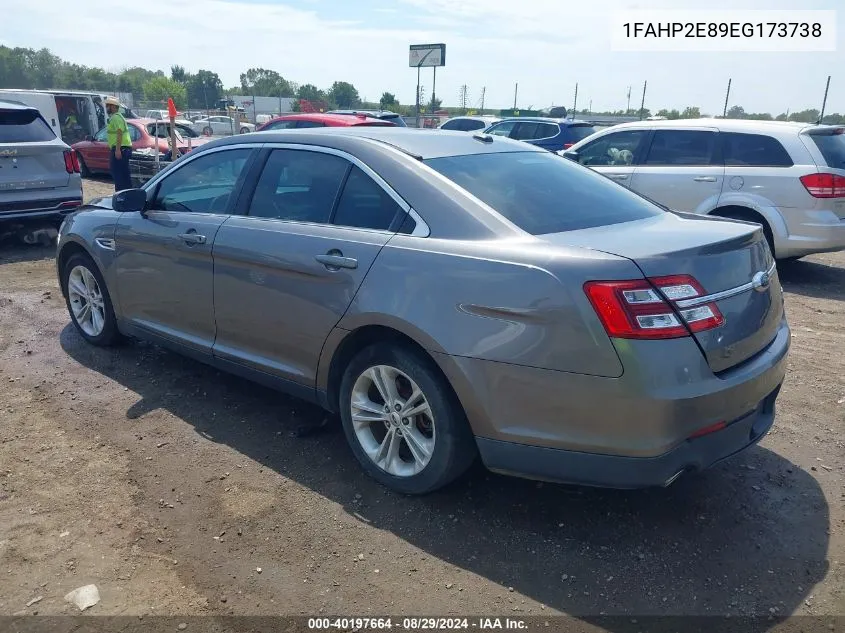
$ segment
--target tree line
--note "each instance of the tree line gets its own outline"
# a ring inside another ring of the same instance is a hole
[[[233,95],[284,97],[295,99],[293,109],[298,112],[303,106],[315,110],[381,107],[407,115],[413,114],[414,105],[400,105],[394,94],[385,91],[378,102],[365,103],[352,83],[338,80],[324,90],[310,83],[300,85],[284,77],[274,70],[251,68],[239,76],[239,85],[225,88],[218,74],[202,68],[193,74],[180,65],[172,65],[169,76],[160,70],[151,70],[137,66],[114,72],[65,61],[45,48],[39,49],[0,46],[0,88],[49,89],[53,88],[132,93],[136,100],[163,104],[171,96],[179,109],[215,109],[222,98]],[[736,105],[727,110],[727,118],[811,122],[818,121],[819,110],[810,109],[773,116],[768,113],[747,113],[742,106]],[[699,107],[691,106],[681,110],[660,109],[655,115],[672,119],[695,118],[702,116]],[[640,111],[589,112],[583,109],[579,114],[625,116],[638,115]],[[845,115],[833,113],[825,115],[823,124],[845,124]],[[423,104],[428,111],[441,108],[441,99],[435,99]],[[461,108],[446,108],[451,114],[462,113]],[[644,108],[642,118],[650,116],[652,111]]]

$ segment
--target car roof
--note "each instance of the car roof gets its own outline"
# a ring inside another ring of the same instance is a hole
[[[575,124],[580,125],[593,125],[588,121],[577,119],[546,117],[534,117],[527,116],[523,117],[504,117],[501,122],[509,121],[545,122],[569,125]]]
[[[345,115],[361,113],[363,114],[382,115],[392,115],[399,116],[399,114],[391,111],[385,110],[352,109],[338,109],[336,110],[332,110],[327,113],[332,114],[340,114]]]
[[[38,112],[37,108],[14,101],[0,100],[0,108],[7,110],[30,110]]]
[[[347,114],[325,113],[295,113],[282,115],[271,119],[268,123],[287,120],[301,120],[321,122],[340,127],[354,126],[364,123],[378,123],[385,124],[383,120],[373,117],[367,116],[361,113],[360,117],[354,118]]]
[[[817,124],[796,122],[741,119],[699,118],[697,119],[647,120],[630,122],[614,125],[612,129],[654,128],[716,127],[724,131],[748,132],[765,130],[771,133],[779,131],[792,131],[796,132],[809,127],[816,127]]]
[[[523,152],[535,152],[546,153],[546,150],[530,144],[501,137],[454,131],[418,129],[395,126],[349,126],[265,131],[227,137],[202,146],[206,148],[245,143],[254,143],[259,137],[262,143],[291,143],[329,146],[362,144],[374,141],[396,148],[421,160],[451,156],[488,153]]]

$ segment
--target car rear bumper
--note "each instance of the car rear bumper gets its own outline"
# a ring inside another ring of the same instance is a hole
[[[656,457],[647,458],[597,454],[533,446],[477,437],[477,443],[481,457],[486,467],[492,471],[535,479],[592,486],[626,489],[667,486],[684,473],[701,471],[759,442],[771,428],[775,414],[775,402],[780,386],[761,401],[755,411],[731,423],[725,428],[705,436],[687,440],[668,452]]]
[[[77,210],[82,204],[81,190],[78,196],[64,196],[58,199],[36,199],[11,203],[0,203],[0,222],[39,219],[59,219]]]
[[[776,254],[778,258],[799,257],[815,253],[845,250],[845,219],[840,219],[833,211],[809,211],[802,214],[801,222],[796,222],[787,217],[788,236],[776,236],[775,241]]]
[[[785,375],[791,335],[784,319],[772,341],[752,358],[715,375],[692,338],[657,341],[615,341],[625,373],[617,379],[545,370],[489,361],[435,355],[461,401],[474,432],[483,461],[490,469],[529,477],[609,487],[634,487],[662,485],[679,471],[702,469],[758,441],[772,425],[774,402]],[[697,433],[717,423],[728,424],[724,429],[692,439]]]

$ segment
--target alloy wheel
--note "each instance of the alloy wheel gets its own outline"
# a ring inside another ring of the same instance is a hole
[[[403,371],[388,365],[375,365],[362,372],[354,384],[351,394],[351,418],[355,435],[362,448],[371,461],[382,470],[396,477],[410,477],[419,473],[428,465],[434,451],[436,437],[434,416],[428,400],[416,382]]]
[[[100,336],[105,326],[105,305],[102,292],[96,279],[89,269],[82,265],[77,265],[71,271],[68,277],[67,287],[70,306],[77,324],[84,333],[92,337]]]

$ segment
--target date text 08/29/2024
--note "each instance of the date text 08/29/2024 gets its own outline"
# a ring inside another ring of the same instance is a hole
[[[321,617],[319,618],[308,618],[307,626],[309,630],[346,630],[350,629],[359,630],[391,630],[395,628],[402,631],[447,630],[523,630],[529,627],[523,619],[500,617],[478,617],[472,618],[452,617],[448,618],[440,617],[404,617],[400,618],[384,617]]]

